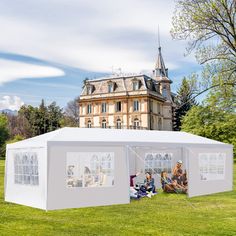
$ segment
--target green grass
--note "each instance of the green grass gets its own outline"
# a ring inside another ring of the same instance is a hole
[[[101,207],[96,207],[53,211],[47,212],[40,210],[14,204],[5,203],[3,199],[3,187],[4,161],[0,161],[0,235],[59,235],[120,235],[176,235],[174,236],[183,235],[230,235],[228,236],[236,235],[236,189],[234,187],[234,191],[189,199],[184,195],[167,194],[161,193],[155,196],[151,200],[146,198],[139,201],[132,201],[131,204]],[[236,179],[234,177],[234,186]],[[234,168],[236,172],[236,164]]]

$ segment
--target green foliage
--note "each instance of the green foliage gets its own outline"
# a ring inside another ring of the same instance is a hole
[[[62,109],[53,102],[48,106],[45,105],[44,101],[43,99],[39,107],[26,106],[22,106],[20,110],[19,111],[19,116],[23,122],[24,123],[18,123],[18,125],[23,126],[24,126],[24,131],[23,135],[26,134],[26,137],[32,137],[38,135],[55,130],[60,127],[60,122],[63,116]]]
[[[184,115],[191,109],[191,107],[197,104],[193,96],[196,89],[196,76],[197,75],[193,74],[191,76],[187,78],[185,76],[182,80],[182,83],[177,91],[177,95],[175,99],[176,106],[175,113],[175,118],[173,127],[175,131],[179,131],[181,127],[181,120]]]
[[[7,117],[4,115],[0,114],[0,157],[3,156],[5,156],[5,143],[9,136],[8,123]]]
[[[204,106],[195,106],[186,114],[182,121],[182,125],[181,130],[184,131],[205,137],[226,143],[233,144],[234,146],[234,155],[236,158],[236,114],[224,111],[215,107],[208,106],[202,107]]]
[[[202,1],[196,0],[177,0],[176,7],[172,22],[172,28],[171,32],[174,39],[184,40],[188,40],[189,42],[187,50],[189,53],[196,49],[196,55],[198,60],[201,64],[213,60],[226,61],[232,64],[232,70],[235,74],[236,62],[236,22],[235,18],[236,14],[236,0],[206,0]]]

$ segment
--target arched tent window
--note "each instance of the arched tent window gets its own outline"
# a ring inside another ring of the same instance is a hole
[[[117,129],[121,129],[121,119],[119,117],[116,122],[116,127]]]
[[[134,129],[138,129],[140,127],[140,123],[138,118],[135,118],[133,124]]]
[[[88,120],[87,124],[87,128],[92,128],[92,124],[91,120]]]
[[[102,122],[102,128],[106,128],[107,127],[107,123],[105,119],[103,119]]]

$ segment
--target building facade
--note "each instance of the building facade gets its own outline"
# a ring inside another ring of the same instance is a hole
[[[172,82],[168,77],[168,70],[165,66],[162,56],[161,49],[159,46],[159,52],[155,68],[152,78],[146,75],[118,76],[113,76],[86,81],[80,96],[79,107],[80,105],[80,127],[97,128],[137,129],[162,130],[172,130],[173,122],[173,106],[174,108],[173,97],[170,85]]]

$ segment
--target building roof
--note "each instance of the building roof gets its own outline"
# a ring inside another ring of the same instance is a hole
[[[156,80],[146,75],[143,74],[139,75],[126,75],[122,76],[118,75],[113,75],[108,77],[104,77],[96,79],[91,80],[87,80],[83,90],[82,89],[81,95],[82,97],[88,95],[86,90],[86,86],[92,86],[92,95],[108,94],[108,83],[110,82],[114,83],[114,90],[113,94],[125,92],[126,93],[133,92],[133,81],[137,80],[138,82],[139,80],[139,88],[140,89],[135,92],[145,91],[152,92],[158,96],[160,98],[164,100],[164,98],[160,93],[158,83]]]
[[[193,144],[213,144],[231,146],[230,144],[226,144],[210,139],[188,133],[184,132],[171,131],[137,130],[114,129],[80,128],[61,128],[61,129],[41,135],[15,143],[6,145],[9,148],[34,147],[42,146],[46,146],[47,142],[53,141],[54,142],[76,142],[74,141],[83,142],[114,143],[125,143],[129,144],[133,143],[144,144],[152,143],[161,144],[186,144],[184,145]]]

